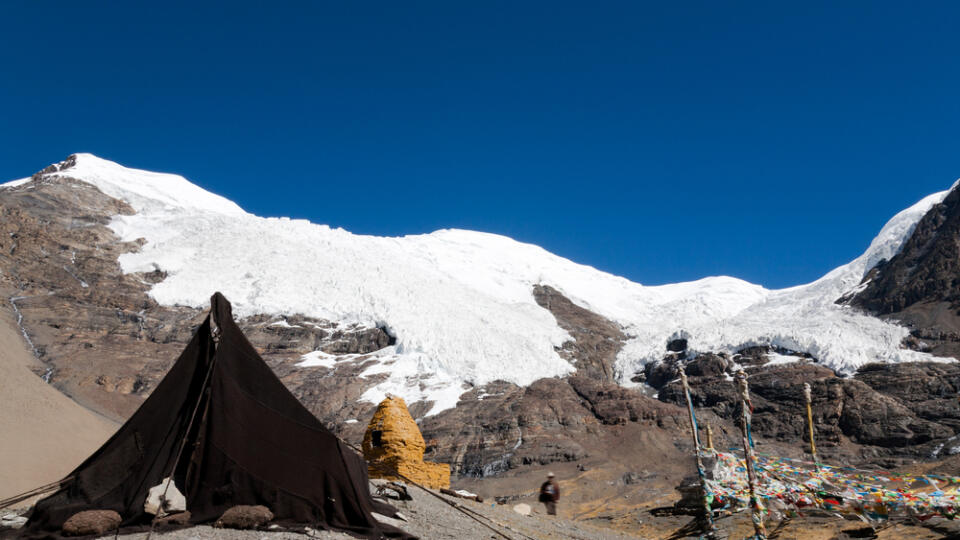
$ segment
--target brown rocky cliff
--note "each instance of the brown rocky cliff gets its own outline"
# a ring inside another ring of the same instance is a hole
[[[960,306],[960,190],[954,188],[942,202],[929,210],[918,223],[898,254],[871,270],[865,278],[866,288],[850,300],[851,304],[876,314],[888,314],[898,312],[918,302],[943,301],[950,303],[956,307]]]
[[[809,383],[812,388],[812,404],[817,444],[821,458],[828,462],[866,464],[883,468],[899,466],[917,459],[935,457],[947,440],[960,430],[960,408],[955,401],[960,385],[960,365],[927,363],[875,364],[865,366],[852,378],[839,377],[832,371],[811,361],[775,366],[756,365],[747,367],[754,411],[752,428],[756,438],[764,444],[783,445],[786,452],[805,451],[804,442],[808,440],[802,384]],[[692,397],[700,415],[705,409],[733,422],[738,415],[736,387],[729,379],[734,366],[728,362],[726,370],[718,373],[714,368],[720,357],[704,353],[687,364],[687,371],[701,374],[689,377]],[[680,382],[673,380],[662,385],[658,399],[679,405],[686,403]],[[753,350],[752,362],[762,361],[759,350]]]
[[[576,366],[579,375],[607,381],[614,381],[614,362],[626,338],[618,324],[575,304],[550,285],[536,284],[532,290],[535,301],[554,315],[560,327],[567,331],[573,339],[564,343],[557,352]]]
[[[904,325],[911,329],[911,336],[904,342],[904,346],[917,350],[960,359],[960,189],[953,189],[942,202],[932,207],[921,219],[898,253],[888,261],[882,261],[865,275],[863,289],[854,295],[838,299],[838,303],[845,303]]]

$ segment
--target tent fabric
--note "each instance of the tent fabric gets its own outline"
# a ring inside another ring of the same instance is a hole
[[[413,538],[403,531],[377,522],[371,512],[394,516],[396,509],[373,500],[369,492],[366,462],[323,426],[285,387],[234,323],[230,303],[218,292],[211,299],[211,311],[170,371],[132,417],[99,449],[66,478],[57,492],[37,503],[26,527],[27,534],[55,533],[70,516],[80,511],[94,509],[116,510],[123,518],[122,528],[149,524],[153,517],[143,511],[148,490],[170,474],[175,462],[174,482],[185,495],[193,524],[213,521],[232,505],[267,505],[278,520],[337,530],[368,538]],[[215,344],[211,316],[219,329],[219,344]]]

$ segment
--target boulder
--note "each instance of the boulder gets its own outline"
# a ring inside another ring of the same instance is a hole
[[[677,368],[675,357],[670,356],[663,361],[659,362],[651,362],[645,365],[644,378],[646,383],[651,386],[657,389],[661,389],[666,385],[679,377],[679,372]]]
[[[62,531],[65,536],[76,536],[101,535],[115,530],[120,526],[122,519],[120,515],[115,511],[111,510],[89,510],[80,512],[71,516],[62,526]]]
[[[730,366],[728,359],[721,355],[710,353],[705,353],[699,355],[693,360],[688,363],[685,369],[687,375],[693,377],[700,377],[702,376],[715,377],[723,376]]]
[[[521,515],[527,516],[531,515],[531,508],[529,504],[521,503],[513,506],[513,511]]]
[[[260,505],[253,506],[245,505],[239,505],[230,508],[222,514],[220,518],[216,521],[215,526],[219,528],[252,529],[259,527],[271,521],[274,517],[272,513],[267,507]]]

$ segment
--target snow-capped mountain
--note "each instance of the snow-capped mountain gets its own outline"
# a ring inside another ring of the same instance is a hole
[[[363,374],[385,373],[389,377],[363,395],[374,402],[390,391],[410,401],[433,400],[432,414],[454,406],[463,389],[501,380],[525,386],[540,378],[571,374],[575,367],[557,351],[570,338],[551,313],[537,304],[532,291],[535,285],[549,285],[580,306],[619,324],[628,340],[617,357],[616,374],[624,386],[648,363],[662,359],[668,341],[683,336],[692,351],[736,351],[748,345],[764,344],[810,354],[824,365],[844,373],[870,361],[931,360],[932,356],[900,347],[909,330],[834,302],[857,288],[870,268],[897,253],[923,215],[948,193],[933,194],[893,217],[861,256],[810,284],[774,291],[731,277],[709,277],[697,281],[649,287],[558,257],[536,246],[485,233],[457,230],[402,237],[365,236],[300,220],[255,217],[223,197],[209,193],[181,177],[131,169],[86,153],[78,155],[35,176],[35,180],[69,178],[89,183],[107,195],[127,202],[135,213],[115,215],[108,226],[124,241],[146,240],[139,252],[123,254],[119,260],[125,273],[162,271],[166,277],[151,287],[150,294],[159,304],[204,307],[213,291],[223,291],[241,317],[258,314],[301,315],[334,321],[384,327],[397,341],[377,354],[380,360]],[[335,364],[339,358],[318,354],[304,356],[303,366]],[[30,178],[4,184],[24,187]]]

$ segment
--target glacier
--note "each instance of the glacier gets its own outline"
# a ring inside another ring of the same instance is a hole
[[[397,343],[375,355],[377,361],[365,374],[385,373],[389,377],[362,396],[374,403],[390,392],[410,402],[433,400],[432,414],[453,407],[464,390],[500,379],[525,386],[540,378],[569,375],[575,369],[555,351],[569,337],[550,313],[534,302],[533,285],[550,285],[578,305],[618,323],[629,339],[618,356],[616,370],[620,384],[631,385],[630,377],[648,363],[662,359],[667,341],[682,334],[692,351],[734,352],[745,346],[764,344],[813,355],[819,362],[841,373],[851,373],[864,363],[933,360],[932,356],[899,347],[908,330],[834,302],[857,287],[869,269],[897,253],[921,217],[949,192],[932,194],[891,218],[862,255],[812,283],[774,291],[731,277],[721,276],[667,285],[647,286],[559,257],[537,246],[488,233],[452,229],[400,237],[366,236],[301,220],[259,217],[179,176],[128,168],[89,154],[77,154],[42,178],[70,178],[91,184],[110,196],[127,202],[136,213],[114,216],[109,226],[123,241],[146,240],[140,251],[120,256],[121,269],[126,273],[163,270],[168,276],[149,291],[159,304],[204,307],[215,290],[230,298],[239,317],[263,313],[284,316],[298,314],[341,322],[385,327]],[[302,368],[330,368],[337,360],[321,353],[304,357]],[[29,187],[29,178],[3,184],[5,189]]]

